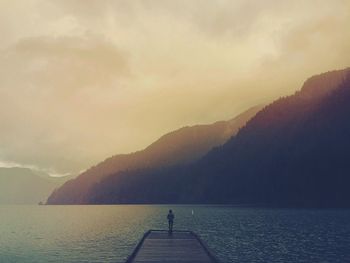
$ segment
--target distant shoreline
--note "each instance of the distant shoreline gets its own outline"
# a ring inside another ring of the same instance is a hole
[[[331,206],[307,206],[277,205],[255,204],[203,204],[205,203],[200,204],[196,203],[190,204],[183,204],[177,203],[175,204],[171,203],[167,204],[161,203],[126,203],[122,204],[46,204],[42,206],[164,206],[168,207],[170,206],[174,207],[179,206],[185,206],[192,207],[190,206],[205,207],[221,207],[244,208],[251,208],[274,209],[350,209],[350,207],[335,206],[329,207]]]

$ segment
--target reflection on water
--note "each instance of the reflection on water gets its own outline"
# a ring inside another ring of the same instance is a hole
[[[176,217],[174,227],[178,229],[188,229],[196,231],[223,262],[324,262],[350,262],[350,210],[312,210],[270,209],[240,208],[217,206],[124,206],[0,206],[0,262],[124,262],[145,231],[149,229],[167,229],[166,215],[169,208],[173,209]]]

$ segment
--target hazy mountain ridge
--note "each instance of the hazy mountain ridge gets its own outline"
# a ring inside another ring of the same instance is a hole
[[[0,204],[36,204],[39,202],[45,202],[45,201],[49,195],[55,188],[60,186],[64,182],[65,178],[54,178],[43,172],[35,171],[28,168],[12,167],[14,168],[0,168]]]
[[[216,148],[199,161],[191,165],[165,169],[128,172],[108,177],[95,186],[90,202],[95,203],[261,203],[269,205],[294,206],[312,206],[325,207],[350,206],[350,194],[347,189],[350,185],[350,168],[347,159],[350,154],[350,124],[348,120],[350,113],[350,68],[343,70],[329,72],[314,76],[307,80],[300,91],[291,96],[279,99],[260,111],[240,130],[238,134],[221,147]]]
[[[199,159],[214,147],[221,145],[227,141],[231,136],[235,135],[242,126],[261,109],[261,106],[256,106],[246,111],[234,118],[228,121],[220,121],[212,124],[184,127],[163,136],[155,142],[143,150],[134,153],[117,155],[107,159],[101,163],[89,169],[76,178],[67,182],[61,187],[55,190],[48,199],[47,204],[80,204],[89,203],[92,195],[90,189],[96,184],[104,178],[122,171],[145,170],[153,168],[158,168],[167,167],[180,164],[187,164]]]

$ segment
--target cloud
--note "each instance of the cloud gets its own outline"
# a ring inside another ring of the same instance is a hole
[[[51,169],[45,169],[38,167],[34,165],[25,165],[13,162],[3,161],[0,160],[0,168],[25,168],[29,169],[33,171],[39,172],[40,174],[45,176],[48,175],[52,177],[61,177],[70,176],[73,174],[69,173],[57,173],[55,170]]]
[[[86,145],[91,138],[83,133],[97,129],[93,125],[99,122],[94,111],[103,115],[104,105],[109,103],[106,96],[118,96],[119,89],[123,89],[121,82],[128,76],[127,56],[114,46],[107,42],[97,38],[71,38],[35,37],[22,39],[0,53],[0,74],[1,84],[0,93],[1,97],[0,116],[2,125],[0,147],[0,153],[3,158],[27,165],[38,165],[46,169],[56,168],[60,171],[80,170],[86,160],[91,161],[89,154],[85,155],[80,145],[84,140]]]
[[[223,119],[229,119],[250,106],[271,101],[277,97],[295,92],[307,77],[325,71],[348,66],[350,34],[348,28],[350,14],[349,1],[344,0],[286,1],[269,0],[265,1],[244,0],[230,1],[181,0],[177,1],[139,1],[29,0],[24,3],[15,1],[0,2],[0,124],[0,159],[23,165],[31,165],[58,173],[77,172],[90,166],[113,154],[129,152],[143,148],[166,132],[187,125],[212,122]]]
[[[13,63],[15,67],[20,71],[15,74],[19,73],[28,77],[35,81],[51,81],[55,78],[59,80],[57,84],[61,85],[60,81],[64,81],[64,85],[72,89],[83,87],[88,84],[91,85],[98,83],[109,81],[113,78],[127,73],[127,56],[111,44],[102,39],[87,37],[60,37],[56,38],[50,37],[33,37],[19,40],[14,46],[4,51],[3,58],[8,58],[6,63],[11,63],[11,61],[21,60],[22,63]],[[54,82],[50,85],[56,85]]]
[[[332,7],[321,5],[315,15],[304,16],[293,23],[287,24],[283,31],[276,37],[276,53],[272,56],[265,56],[261,61],[261,66],[262,70],[260,75],[268,75],[268,71],[273,72],[278,72],[284,76],[286,84],[296,80],[303,81],[311,75],[331,70],[345,68],[349,66],[350,56],[350,46],[346,44],[350,41],[350,33],[347,29],[350,19],[349,13],[350,5],[342,1],[334,3]]]

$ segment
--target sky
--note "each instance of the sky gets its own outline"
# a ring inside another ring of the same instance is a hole
[[[251,106],[268,103],[279,97],[291,94],[300,88],[305,80],[312,75],[350,66],[350,0],[314,0],[310,1],[258,0],[217,1],[209,0],[146,0],[142,1],[90,0],[0,0],[0,167],[21,166],[46,171],[53,175],[73,174],[86,169],[112,155],[131,152],[142,149],[166,133],[184,126],[230,119]]]

